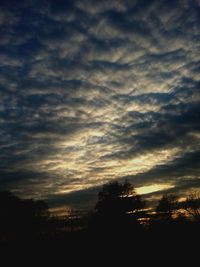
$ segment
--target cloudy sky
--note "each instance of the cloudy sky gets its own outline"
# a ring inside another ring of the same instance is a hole
[[[127,179],[134,184],[140,194],[148,193],[152,196],[165,192],[174,192],[181,195],[200,189],[200,0],[102,0],[98,1],[90,0],[59,1],[47,0],[1,1],[0,10],[0,189],[8,189],[21,196],[46,199],[50,202],[86,203],[103,183],[115,179],[122,180]]]

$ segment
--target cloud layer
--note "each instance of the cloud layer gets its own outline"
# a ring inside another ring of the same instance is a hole
[[[196,0],[168,1],[125,0],[101,1],[49,1],[1,1],[0,16],[0,126],[0,188],[10,189],[24,196],[39,197],[50,199],[62,198],[63,194],[73,194],[81,189],[87,192],[112,179],[129,179],[138,187],[156,184],[168,184],[176,193],[183,194],[200,187],[199,175],[200,129],[200,2]]]

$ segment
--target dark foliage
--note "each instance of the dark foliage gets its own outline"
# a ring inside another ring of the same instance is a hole
[[[40,238],[46,234],[49,229],[48,226],[49,215],[48,208],[47,204],[43,201],[35,201],[31,199],[23,200],[6,191],[2,191],[4,192],[0,192],[0,211],[1,215],[0,224],[0,240],[12,240],[21,239],[19,240],[27,239]]]
[[[21,199],[8,192],[0,192],[0,208],[1,212],[0,225],[0,243],[7,244],[15,243],[34,244],[41,245],[45,247],[53,246],[55,249],[60,248],[68,248],[69,251],[83,251],[87,254],[86,248],[94,254],[103,255],[114,255],[111,257],[116,257],[116,253],[125,253],[125,257],[128,255],[132,257],[133,250],[135,257],[141,253],[146,253],[152,249],[159,249],[166,246],[169,242],[168,253],[172,253],[179,247],[185,248],[186,244],[193,244],[193,239],[199,240],[200,234],[200,227],[198,219],[199,205],[199,198],[195,195],[191,195],[183,202],[178,202],[177,197],[170,195],[164,195],[159,201],[156,209],[156,213],[149,213],[145,212],[145,203],[140,196],[136,194],[132,185],[127,182],[121,183],[113,182],[104,185],[98,196],[98,200],[93,212],[88,214],[83,214],[76,211],[71,211],[67,217],[60,218],[54,217],[49,213],[47,204],[42,201],[37,201],[29,199]],[[180,212],[183,210],[187,211],[187,213]],[[142,225],[141,221],[145,222]]]
[[[140,232],[142,228],[138,220],[139,214],[145,205],[140,196],[136,194],[134,188],[131,184],[127,182],[122,183],[114,182],[110,182],[112,183],[105,184],[102,189],[99,193],[98,197],[98,201],[96,205],[94,213],[91,220],[90,229],[98,235],[102,237],[107,236],[107,237],[111,236],[117,238],[123,238],[129,235],[133,235]]]
[[[161,215],[163,219],[167,219],[168,220],[172,219],[172,217],[173,213],[177,210],[178,206],[178,201],[176,196],[174,195],[169,195],[165,194],[167,195],[163,195],[161,199],[160,199],[156,208],[156,212],[160,214]]]

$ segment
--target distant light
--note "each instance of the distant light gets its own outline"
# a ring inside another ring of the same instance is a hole
[[[136,187],[136,192],[139,194],[147,194],[159,191],[166,189],[173,188],[174,186],[170,184],[151,184],[153,185],[144,186],[137,188]]]

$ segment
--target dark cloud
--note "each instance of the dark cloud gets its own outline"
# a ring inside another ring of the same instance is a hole
[[[130,178],[137,187],[159,183],[167,183],[173,185],[169,190],[177,192],[184,188],[185,193],[193,188],[199,188],[199,172],[198,161],[200,145],[200,96],[199,92],[200,44],[200,4],[198,0],[168,1],[147,0],[83,1],[52,0],[34,1],[10,1],[1,1],[0,16],[0,170],[0,187],[10,189],[24,196],[42,197],[54,201],[66,197],[72,206],[73,201],[79,203],[79,197],[86,194],[87,204],[94,194],[88,192],[96,192],[101,184],[112,179]]]

